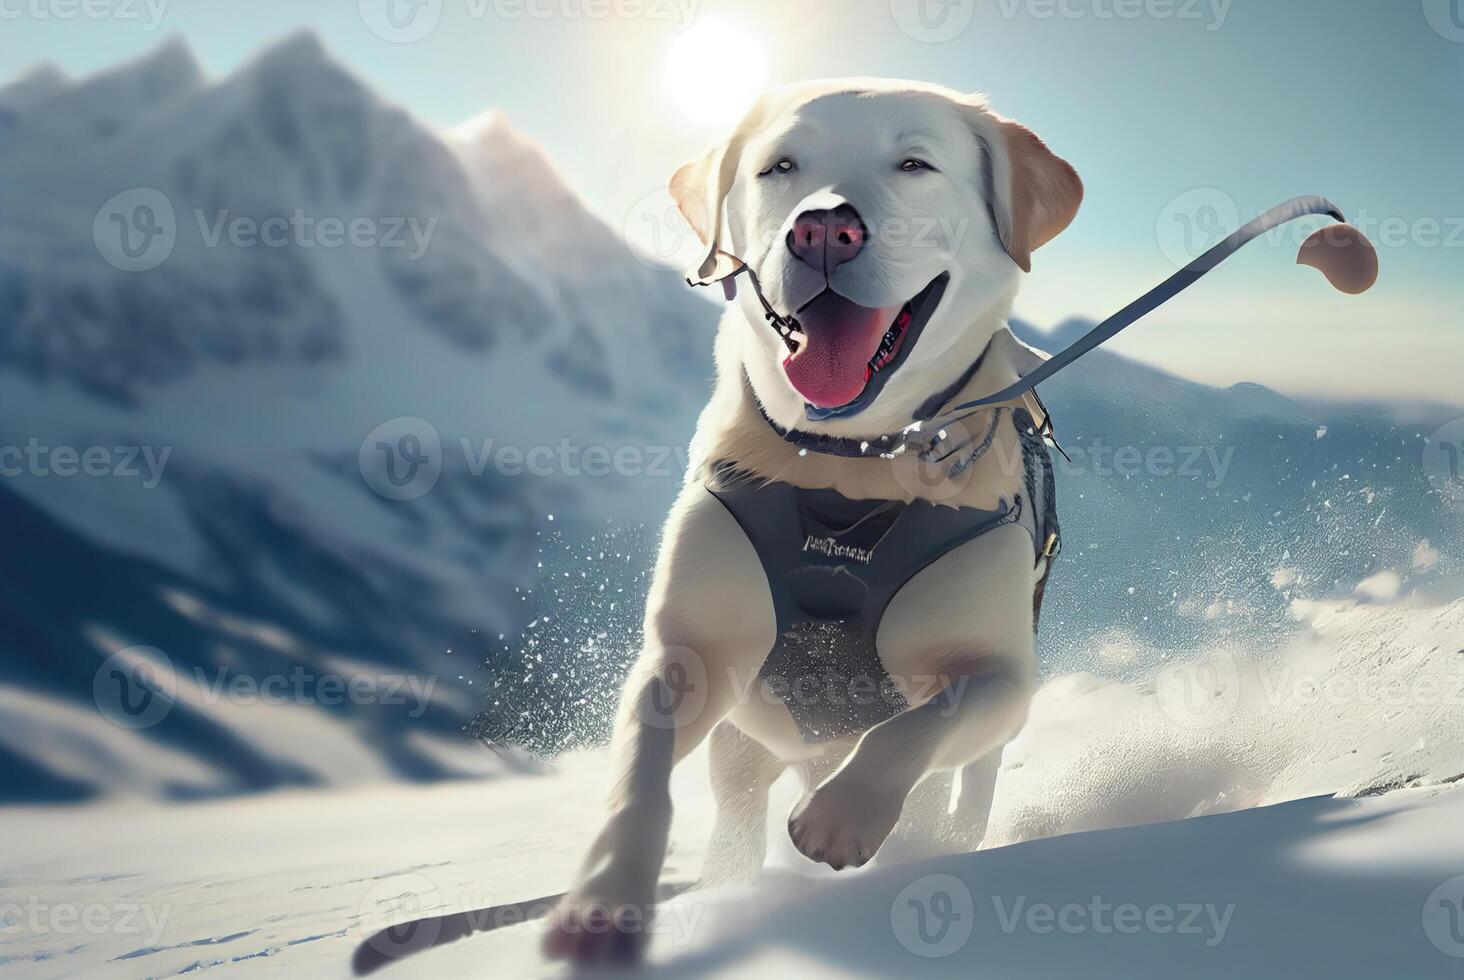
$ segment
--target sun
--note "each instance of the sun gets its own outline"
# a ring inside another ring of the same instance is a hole
[[[669,99],[694,123],[708,125],[728,124],[736,120],[748,109],[765,84],[767,69],[765,49],[756,39],[734,25],[719,19],[700,19],[691,27],[673,37],[666,55],[664,79]]]

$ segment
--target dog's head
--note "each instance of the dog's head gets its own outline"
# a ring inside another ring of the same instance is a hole
[[[920,83],[875,79],[848,79],[791,86],[763,96],[725,142],[677,170],[670,183],[671,195],[708,250],[693,281],[714,282],[747,263],[776,312],[798,320],[793,351],[766,322],[752,289],[740,289],[740,306],[751,326],[738,341],[741,362],[767,412],[783,425],[810,428],[803,405],[814,406],[815,428],[836,432],[881,431],[904,424],[924,398],[954,381],[982,351],[1015,297],[1020,271],[1030,271],[1032,253],[1071,223],[1083,195],[1079,176],[1031,131],[988,110],[983,99]]]

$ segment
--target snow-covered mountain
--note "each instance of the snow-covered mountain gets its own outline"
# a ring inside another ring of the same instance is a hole
[[[3,563],[3,747],[11,773],[3,795],[72,795],[111,784],[179,795],[333,779],[352,766],[292,757],[291,741],[361,744],[382,772],[418,779],[464,770],[460,728],[478,707],[471,681],[490,638],[522,625],[520,597],[535,578],[538,535],[657,523],[680,474],[619,466],[604,474],[585,466],[584,451],[683,446],[708,387],[714,308],[686,290],[677,275],[638,259],[566,188],[530,142],[500,123],[467,143],[434,131],[365,88],[308,34],[295,35],[220,82],[205,80],[185,46],[171,41],[148,57],[76,83],[41,68],[0,93],[0,446],[34,449],[0,484],[5,535],[38,559]],[[431,711],[417,718],[358,703],[296,711],[222,710],[198,679],[224,667],[250,679],[288,674],[296,662],[330,676],[410,674],[435,680]],[[108,655],[139,644],[168,655],[177,706],[162,723],[136,733],[60,719],[77,705],[95,722],[93,680]],[[132,270],[117,244],[162,222],[172,243],[156,266]],[[426,446],[429,481],[400,492],[386,477],[398,450]],[[65,475],[67,451],[106,450],[106,473]],[[329,220],[363,227],[363,242],[326,243]],[[155,747],[162,775],[125,747]],[[65,752],[35,734],[64,730]],[[261,237],[273,218],[279,244]]]

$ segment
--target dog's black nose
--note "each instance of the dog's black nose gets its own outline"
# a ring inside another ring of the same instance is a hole
[[[843,204],[833,209],[807,211],[797,217],[787,239],[788,248],[804,263],[821,272],[830,273],[838,266],[855,258],[863,248],[867,232],[859,214],[851,205]]]

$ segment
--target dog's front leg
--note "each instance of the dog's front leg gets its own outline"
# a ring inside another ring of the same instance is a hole
[[[932,698],[873,727],[865,734],[843,765],[802,800],[789,817],[789,833],[796,847],[809,858],[839,868],[864,865],[874,855],[898,821],[906,796],[928,772],[965,765],[1001,748],[1024,724],[1034,685],[1032,671],[1018,658],[974,658],[950,660],[944,686]]]
[[[556,911],[545,944],[546,954],[586,964],[635,961],[644,945],[657,882],[665,858],[672,813],[669,785],[672,767],[694,749],[745,693],[773,641],[775,623],[762,566],[742,531],[721,503],[697,485],[684,492],[669,520],[647,608],[646,644],[624,690],[612,747],[616,777],[610,797],[608,816],[592,845],[575,884]]]
[[[895,825],[909,791],[930,771],[965,766],[1003,747],[1023,727],[1036,683],[1035,641],[1031,620],[1034,556],[1031,538],[1020,527],[1006,526],[974,540],[931,564],[902,588],[887,609],[877,639],[880,655],[892,678],[903,685],[912,707],[868,730],[841,767],[802,800],[789,820],[790,835],[803,854],[836,867],[862,864],[873,856]]]

